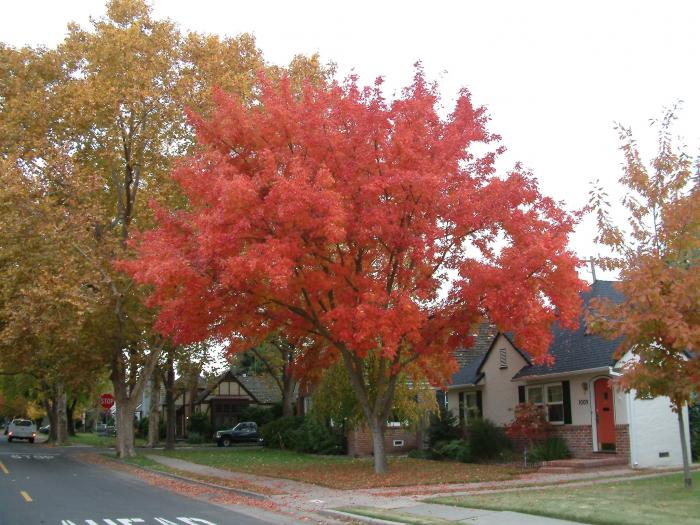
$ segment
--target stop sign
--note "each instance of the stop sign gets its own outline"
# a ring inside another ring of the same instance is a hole
[[[100,403],[102,407],[106,410],[110,409],[114,404],[114,399],[112,394],[107,393],[100,395]]]

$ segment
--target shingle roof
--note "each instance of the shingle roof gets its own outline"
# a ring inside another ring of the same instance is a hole
[[[281,393],[279,389],[275,387],[273,379],[271,377],[259,376],[252,376],[236,375],[235,377],[248,392],[261,404],[269,404],[276,403],[281,401]]]
[[[563,329],[556,324],[553,327],[553,340],[548,350],[554,359],[554,363],[550,366],[542,365],[529,365],[524,367],[515,375],[514,379],[529,376],[570,372],[605,367],[614,365],[616,361],[614,354],[622,339],[611,341],[595,335],[588,334],[584,317],[582,313],[578,329],[573,331]],[[624,302],[624,296],[614,288],[614,281],[595,281],[587,292],[582,293],[583,307],[583,313],[589,306],[590,300],[594,298],[607,299],[616,303]]]
[[[451,380],[451,385],[472,385],[476,383],[479,377],[478,370],[486,354],[498,332],[496,327],[487,323],[482,323],[478,328],[477,334],[471,347],[467,348],[460,348],[455,352],[454,356],[460,368],[453,376]]]
[[[241,384],[244,389],[247,390],[257,403],[264,404],[269,404],[276,403],[281,401],[281,392],[275,387],[274,380],[268,376],[248,376],[241,374],[237,374],[230,370],[220,375],[211,387],[201,392],[200,396],[196,403],[202,403],[209,397],[211,393],[219,384],[225,380],[234,380]]]

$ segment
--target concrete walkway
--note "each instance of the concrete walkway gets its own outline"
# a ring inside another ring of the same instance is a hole
[[[556,485],[566,482],[573,486],[591,484],[602,481],[601,476],[605,476],[605,482],[635,476],[635,471],[624,469],[561,475],[544,475],[535,473],[516,480],[449,485],[348,490],[339,490],[296,481],[236,472],[197,464],[183,460],[159,455],[148,455],[149,459],[182,472],[241,483],[248,490],[254,490],[255,486],[268,488],[268,492],[275,492],[268,498],[281,508],[302,519],[318,519],[319,515],[340,517],[344,514],[337,509],[371,508],[391,514],[400,514],[431,519],[437,522],[456,522],[480,525],[572,525],[572,522],[512,512],[472,509],[424,503],[422,499],[429,496],[498,492],[513,490],[539,490],[543,484]],[[353,514],[347,514],[355,520],[381,524],[381,520],[366,518]],[[535,484],[539,486],[522,487]]]
[[[600,483],[661,476],[668,474],[670,470],[649,470],[643,471],[623,468],[562,474],[531,473],[513,480],[445,485],[394,487],[368,489],[340,490],[296,481],[231,471],[160,455],[147,455],[150,459],[181,472],[239,483],[246,491],[264,487],[268,499],[286,512],[300,520],[311,520],[322,523],[343,518],[380,525],[390,522],[342,512],[367,509],[386,514],[385,520],[391,519],[390,515],[411,519],[426,518],[426,522],[437,525],[451,522],[474,525],[575,525],[573,522],[513,512],[473,509],[426,503],[422,500],[428,497],[451,496],[529,490],[540,490],[564,484],[569,488]]]
[[[424,503],[414,503],[413,505],[389,508],[390,514],[386,516],[384,521],[389,520],[400,522],[402,518],[415,519],[425,518],[433,523],[453,523],[481,525],[581,525],[570,521],[562,520],[507,511],[498,511],[466,508]],[[358,519],[358,514],[334,512],[333,515],[341,515]],[[368,522],[378,524],[380,520],[373,520],[369,518]]]

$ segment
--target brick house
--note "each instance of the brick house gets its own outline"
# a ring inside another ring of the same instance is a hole
[[[508,334],[499,333],[490,325],[481,325],[472,348],[459,350],[455,356],[460,366],[443,398],[449,410],[466,425],[470,417],[485,417],[499,425],[505,425],[512,421],[514,407],[523,401],[542,405],[555,433],[566,441],[575,457],[586,457],[601,451],[622,456],[634,467],[678,466],[682,463],[680,440],[677,417],[671,410],[669,398],[637,399],[634,391],[628,393],[617,388],[614,379],[620,376],[620,366],[631,356],[625,356],[618,360],[615,356],[619,341],[609,341],[589,333],[582,315],[577,331],[564,330],[555,325],[549,351],[554,358],[552,366],[534,365],[526,351],[518,348]],[[618,302],[624,300],[609,281],[595,281],[582,296],[585,310],[592,298],[605,298]],[[685,408],[686,430],[688,414]]]

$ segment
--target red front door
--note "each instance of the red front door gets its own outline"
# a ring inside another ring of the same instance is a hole
[[[614,408],[612,391],[609,378],[602,378],[594,381],[595,404],[598,450],[615,450],[615,431]]]

